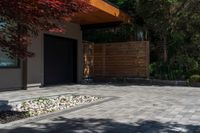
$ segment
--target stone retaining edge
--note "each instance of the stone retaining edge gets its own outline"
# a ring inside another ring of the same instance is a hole
[[[25,124],[26,124],[39,121],[45,119],[53,118],[59,116],[63,114],[70,113],[74,111],[75,111],[87,108],[93,106],[101,104],[107,102],[115,100],[119,98],[120,97],[113,97],[115,96],[108,97],[100,96],[104,99],[101,100],[97,100],[97,101],[86,104],[82,104],[72,108],[64,110],[54,112],[38,116],[26,118],[26,119],[19,120],[4,124],[0,124],[0,129],[9,129],[24,125]]]

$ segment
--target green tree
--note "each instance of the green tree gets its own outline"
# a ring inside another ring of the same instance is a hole
[[[98,38],[91,38],[91,32],[94,34],[94,30],[87,33],[86,40],[94,41],[98,40],[98,42],[105,41],[110,42],[117,41],[121,41],[138,40],[138,35],[140,40],[146,40],[146,38],[150,41],[151,51],[151,60],[154,71],[154,75],[163,79],[178,79],[187,78],[193,74],[200,74],[200,68],[196,66],[200,66],[200,57],[199,53],[200,49],[200,0],[108,0],[115,4],[120,8],[128,13],[133,17],[133,22],[128,25],[123,25],[117,28],[106,29],[102,30],[95,30],[96,35],[97,33]],[[197,72],[197,67],[199,69]]]
[[[134,17],[134,25],[135,29],[142,29],[142,31],[148,32],[149,38],[150,41],[159,40],[161,46],[158,46],[163,49],[163,61],[167,63],[168,57],[168,48],[171,42],[173,45],[175,41],[176,42],[182,45],[185,41],[189,41],[193,43],[194,40],[198,42],[198,38],[200,31],[200,1],[198,0],[154,0],[156,1],[148,0],[110,0],[110,1],[115,3],[116,4],[121,8],[126,11],[131,15]]]

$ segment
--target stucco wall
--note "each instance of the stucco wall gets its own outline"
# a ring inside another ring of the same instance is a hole
[[[41,84],[42,80],[42,75],[43,77],[42,71],[43,73],[42,69],[42,65],[43,65],[42,61],[43,53],[43,34],[41,33],[38,37],[33,39],[32,45],[30,45],[29,50],[34,53],[34,57],[28,59],[28,84]]]
[[[2,69],[1,67],[0,72],[0,91],[14,89],[20,89],[21,87],[21,69],[19,68],[14,68]]]
[[[46,34],[58,36],[63,37],[74,39],[78,41],[78,51],[77,62],[78,68],[77,72],[78,82],[80,82],[82,78],[82,50],[82,34],[80,25],[69,23],[62,28],[66,30],[62,33],[44,33],[39,36],[39,37],[34,39],[33,42],[32,46],[29,49],[35,53],[35,55],[34,57],[29,59],[28,62],[28,82],[29,86],[36,85],[43,85],[44,81],[44,74],[43,53],[44,49],[43,48],[43,44],[44,40],[43,39],[43,35]]]
[[[44,71],[43,66],[44,66],[43,61],[43,37],[44,33],[40,33],[40,35],[36,38],[33,39],[32,45],[29,46],[29,50],[35,53],[35,56],[31,58],[28,59],[28,85],[31,86],[39,85],[43,85],[44,80],[43,79],[44,75]],[[56,34],[58,33],[46,33],[44,34],[49,34],[74,39],[78,41],[78,51],[77,62],[78,68],[77,73],[78,81],[80,82],[82,78],[82,53],[83,49],[82,44],[82,34],[80,25],[69,23],[62,28],[66,30],[62,33]],[[22,73],[21,68],[17,68],[19,69],[0,69],[0,91],[3,90],[14,88],[18,89],[21,87],[22,81]]]

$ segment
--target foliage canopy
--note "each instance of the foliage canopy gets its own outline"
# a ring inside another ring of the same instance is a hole
[[[1,0],[0,3],[0,47],[5,51],[9,53],[9,55],[14,56],[21,57],[19,58],[29,57],[34,54],[28,51],[27,50],[27,45],[31,43],[31,38],[37,35],[41,31],[48,31],[54,29],[59,28],[58,22],[60,23],[68,21],[76,12],[81,12],[89,10],[89,8],[87,5],[87,1],[83,0],[8,0]]]

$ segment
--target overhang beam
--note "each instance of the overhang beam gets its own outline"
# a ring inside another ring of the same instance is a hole
[[[94,8],[94,11],[86,13],[81,12],[81,13],[76,14],[72,19],[72,22],[82,25],[98,24],[109,23],[115,22],[128,23],[131,21],[131,17],[122,11],[118,8],[111,4],[102,0],[89,0],[89,2],[88,2],[91,7]]]
[[[121,21],[126,23],[130,22],[131,18],[131,17],[118,8],[114,6],[109,3],[104,1],[105,0],[90,0],[90,5],[91,5],[96,8],[104,12],[106,12],[106,13],[116,17],[121,20]]]

